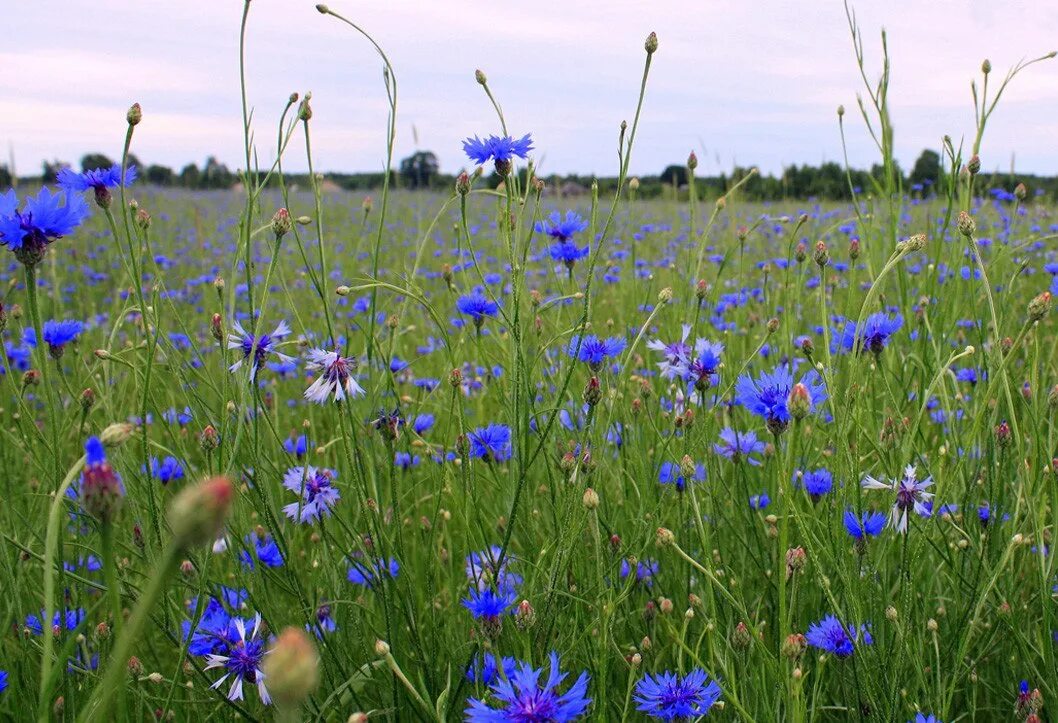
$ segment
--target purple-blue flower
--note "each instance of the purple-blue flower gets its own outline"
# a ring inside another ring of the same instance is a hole
[[[559,687],[567,676],[560,669],[560,661],[557,653],[552,652],[549,657],[550,667],[547,677],[542,680],[543,668],[535,669],[528,663],[520,662],[512,674],[505,679],[499,678],[490,688],[491,694],[486,700],[470,698],[465,713],[468,723],[494,723],[513,722],[528,723],[536,721],[562,723],[574,720],[583,715],[592,701],[587,697],[588,673],[583,671],[575,682],[563,693],[559,693]],[[499,707],[491,707],[490,703]]]
[[[739,432],[727,426],[719,434],[720,441],[713,446],[714,451],[725,458],[737,463],[743,461],[758,467],[761,463],[759,459],[753,456],[764,452],[766,448],[766,443],[758,439],[754,431]]]
[[[283,506],[283,512],[289,518],[304,524],[311,524],[331,515],[334,505],[340,498],[340,492],[333,484],[337,474],[334,470],[305,466],[294,466],[286,472],[283,479],[283,486],[298,495],[301,499]]]
[[[53,193],[44,186],[35,197],[27,197],[22,209],[18,209],[18,197],[13,189],[0,196],[0,244],[9,247],[15,254],[17,259],[26,266],[34,266],[43,258],[49,244],[75,230],[89,215],[88,205],[81,196],[67,193]]]
[[[811,625],[808,630],[805,637],[808,644],[842,658],[852,655],[857,644],[872,644],[873,640],[867,626],[860,626],[858,631],[855,626],[845,627],[833,614],[829,614],[821,620]]]
[[[115,164],[108,168],[95,169],[79,173],[68,167],[63,168],[57,173],[56,185],[64,191],[73,192],[82,192],[90,190],[94,190],[98,193],[103,190],[123,185],[127,188],[137,179],[137,170],[135,165],[128,166],[125,173],[124,185],[121,181],[121,164]]]
[[[857,540],[863,540],[870,536],[875,537],[879,535],[886,525],[887,517],[884,513],[868,511],[858,517],[853,509],[847,509],[844,514],[843,521],[848,533]]]
[[[498,304],[487,297],[481,289],[476,289],[470,294],[463,295],[456,301],[456,308],[460,313],[471,317],[476,327],[480,328],[487,317],[495,316],[498,312],[499,308]]]
[[[511,431],[508,426],[500,424],[491,424],[475,429],[468,435],[471,457],[479,458],[484,460],[501,462],[510,459],[512,452]]]
[[[794,386],[793,375],[787,365],[780,365],[770,372],[762,372],[755,380],[747,374],[739,377],[735,386],[735,401],[743,405],[750,413],[762,417],[774,435],[785,429],[791,418],[788,403],[791,391]],[[808,391],[809,413],[816,411],[827,397],[825,387],[816,370],[810,370],[801,377],[800,382]]]
[[[492,134],[483,140],[476,136],[463,140],[463,149],[467,156],[477,164],[482,165],[491,160],[495,161],[498,166],[510,163],[514,157],[525,159],[533,148],[531,134],[525,134],[521,139],[515,139],[509,136],[501,137]]]
[[[721,690],[716,681],[710,680],[708,675],[700,668],[696,668],[683,677],[669,671],[653,675],[647,674],[636,684],[634,696],[639,711],[652,718],[663,720],[690,719],[706,715],[721,696]]]
[[[594,335],[587,335],[582,338],[577,334],[570,340],[567,350],[568,355],[588,364],[592,371],[597,373],[606,360],[618,356],[626,347],[626,340],[622,337],[612,337],[605,339],[599,338]]]
[[[272,702],[264,683],[264,676],[261,671],[260,666],[266,652],[265,642],[260,636],[262,625],[261,617],[258,613],[252,621],[253,625],[249,639],[246,632],[246,622],[240,618],[234,618],[232,623],[237,633],[237,639],[233,640],[223,654],[212,653],[207,656],[206,670],[220,668],[226,672],[210,687],[217,690],[229,677],[233,680],[227,694],[228,700],[243,700],[243,683],[248,683],[257,687],[259,697],[266,706]]]
[[[845,351],[870,351],[875,354],[879,354],[888,344],[891,337],[901,328],[903,321],[902,316],[898,314],[892,317],[884,313],[879,312],[870,315],[865,321],[862,327],[858,331],[856,322],[846,319],[841,327],[835,329],[835,337],[832,343],[832,353],[838,353]]]
[[[900,534],[906,534],[908,527],[908,510],[912,509],[921,516],[928,517],[931,511],[927,506],[934,494],[924,491],[933,484],[932,477],[928,476],[922,480],[917,480],[917,468],[913,465],[908,465],[905,469],[903,478],[893,478],[888,483],[867,475],[861,484],[864,489],[881,489],[893,492],[896,498],[891,511],[890,523]]]

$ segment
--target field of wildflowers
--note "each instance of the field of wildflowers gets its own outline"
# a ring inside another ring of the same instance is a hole
[[[146,187],[126,160],[150,109],[129,108],[122,164],[0,194],[3,267],[2,518],[0,714],[14,720],[556,721],[585,720],[1046,720],[1045,700],[1058,698],[1058,562],[1050,550],[1058,516],[1058,334],[1049,313],[1058,275],[1055,204],[1020,185],[983,197],[974,190],[985,126],[1004,88],[1031,60],[996,82],[987,61],[973,92],[976,136],[966,150],[946,139],[943,180],[927,194],[905,192],[894,169],[886,58],[857,110],[878,144],[880,174],[849,203],[740,203],[737,179],[724,197],[699,198],[690,155],[685,200],[639,201],[627,172],[639,123],[649,122],[649,67],[665,50],[649,35],[638,104],[616,130],[619,193],[564,206],[533,174],[533,134],[508,123],[483,72],[475,77],[496,112],[468,131],[464,149],[472,168],[448,195],[383,190],[369,198],[287,186],[281,162],[299,153],[313,166],[311,99],[291,96],[276,134],[277,163],[257,169],[251,106],[244,93],[247,168],[241,192],[182,193]],[[397,76],[379,46],[391,108],[389,162],[397,108]],[[374,43],[361,28],[322,5],[320,11]],[[869,67],[853,20],[849,20],[861,68]]]

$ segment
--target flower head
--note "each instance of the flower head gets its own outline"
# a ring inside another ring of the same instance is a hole
[[[511,431],[508,426],[500,424],[489,424],[489,425],[475,429],[468,436],[470,444],[470,456],[489,461],[503,462],[510,459],[512,452]]]
[[[759,439],[754,431],[739,432],[727,426],[719,433],[719,442],[714,444],[713,448],[716,453],[736,463],[744,461],[754,466],[761,465],[760,460],[752,455],[764,453],[767,444]]]
[[[331,515],[333,507],[340,497],[339,490],[332,485],[338,473],[330,469],[322,469],[311,466],[294,466],[286,472],[283,479],[283,487],[299,495],[300,499],[284,506],[283,511],[289,518],[303,524],[310,524]]]
[[[845,320],[842,326],[836,329],[832,349],[833,354],[845,351],[869,351],[878,355],[888,344],[891,337],[901,328],[903,320],[902,316],[898,314],[891,317],[884,313],[879,312],[870,315],[859,330],[855,321]]]
[[[667,344],[658,338],[647,343],[648,348],[662,353],[663,359],[658,365],[661,371],[661,377],[668,379],[673,379],[683,376],[690,365],[692,349],[686,341],[692,328],[688,323],[682,326],[682,335],[679,341]]]
[[[102,208],[108,208],[111,204],[112,198],[109,189],[118,186],[129,186],[134,182],[137,176],[136,166],[130,165],[126,170],[123,184],[120,164],[115,164],[108,168],[95,169],[79,173],[68,167],[63,168],[58,172],[56,180],[57,186],[68,193],[76,193],[93,190],[97,204]]]
[[[829,470],[823,468],[812,471],[805,471],[801,477],[801,483],[813,502],[818,502],[820,498],[830,492],[833,487],[833,477]]]
[[[84,325],[81,321],[73,320],[49,320],[43,323],[42,335],[52,357],[57,359],[61,357],[66,345],[76,340],[84,329]]]
[[[461,296],[456,303],[457,310],[464,315],[471,317],[476,327],[480,329],[484,322],[486,317],[491,317],[496,315],[499,309],[498,304],[487,297],[481,289],[475,289],[473,293]]]
[[[688,719],[706,715],[721,696],[721,690],[716,681],[710,680],[708,675],[701,669],[695,669],[682,677],[668,671],[654,675],[647,674],[636,684],[634,698],[637,704],[637,709],[650,717],[663,720]]]
[[[890,524],[902,534],[906,534],[908,526],[908,519],[907,510],[912,509],[921,516],[929,516],[931,500],[934,494],[924,491],[933,484],[932,477],[928,476],[922,480],[917,480],[917,468],[913,465],[907,465],[903,478],[895,478],[887,483],[868,475],[861,483],[864,489],[884,489],[895,493],[896,498],[890,516]]]
[[[546,235],[559,242],[569,241],[573,236],[587,229],[589,225],[579,214],[571,210],[566,213],[564,219],[559,212],[553,212],[548,219],[537,221],[535,225],[535,231]]]
[[[829,614],[821,620],[811,625],[805,636],[808,644],[842,658],[852,655],[857,644],[871,644],[873,640],[867,626],[861,626],[858,630],[853,626],[845,626],[834,616]]]
[[[601,339],[594,335],[586,335],[582,337],[576,335],[570,340],[567,353],[579,361],[586,362],[594,372],[598,372],[606,360],[617,356],[626,348],[626,340],[622,337],[611,337],[607,339]]]
[[[262,334],[255,338],[253,334],[247,333],[238,321],[233,322],[234,333],[228,335],[228,348],[241,351],[242,357],[229,367],[230,372],[236,372],[248,359],[251,366],[251,379],[255,379],[258,369],[266,360],[269,354],[273,354],[284,362],[292,361],[291,357],[276,351],[275,346],[277,342],[292,333],[285,321],[281,321],[271,334]]]
[[[26,198],[24,207],[19,211],[17,197],[13,189],[0,196],[0,245],[8,246],[15,254],[17,259],[26,266],[34,266],[42,260],[49,245],[57,239],[70,234],[75,229],[88,217],[89,207],[82,197],[68,193],[56,194],[44,186],[36,196]]]
[[[356,366],[356,359],[341,357],[337,352],[320,349],[311,349],[307,355],[309,360],[305,367],[319,372],[315,380],[304,392],[304,398],[318,404],[324,404],[331,399],[341,401],[348,397],[352,398],[364,396],[365,392],[352,375],[352,371]]]
[[[723,344],[699,338],[695,343],[692,353],[682,360],[678,368],[678,374],[699,391],[703,391],[708,388],[717,384],[719,380],[720,357],[724,349]]]
[[[544,668],[534,669],[529,663],[519,662],[511,675],[496,680],[490,687],[491,695],[489,701],[470,698],[465,713],[468,723],[495,723],[501,721],[524,723],[543,721],[562,723],[575,720],[585,712],[592,701],[587,696],[588,674],[584,671],[564,693],[559,693],[559,687],[567,676],[561,672],[558,653],[552,652],[549,659],[550,667],[547,677],[542,680]],[[490,707],[489,703],[498,704],[498,708]]]
[[[850,536],[858,540],[864,540],[869,537],[877,537],[885,527],[887,519],[885,513],[867,511],[858,517],[853,509],[846,509],[843,518],[844,525]]]
[[[794,386],[793,374],[785,364],[777,367],[771,372],[762,372],[755,380],[748,375],[743,375],[738,378],[735,388],[735,399],[753,414],[762,417],[773,434],[778,434],[785,429],[792,417],[788,405],[791,390]],[[815,412],[827,397],[825,388],[816,370],[810,370],[801,377],[800,383],[807,394],[808,413]]]
[[[260,667],[265,654],[265,642],[261,639],[262,623],[261,617],[258,613],[252,621],[253,625],[248,639],[246,628],[247,622],[240,618],[233,618],[232,623],[238,636],[226,648],[222,654],[212,653],[207,656],[206,670],[220,668],[226,672],[211,687],[217,690],[228,679],[233,678],[227,694],[228,700],[243,700],[243,682],[256,685],[261,702],[268,705],[271,701],[264,683],[264,676]]]
[[[515,139],[510,136],[500,137],[491,135],[484,139],[474,137],[463,140],[463,149],[467,156],[477,164],[482,165],[493,159],[495,163],[497,171],[505,177],[510,171],[514,156],[525,159],[533,148],[530,134],[525,134],[521,139]]]
[[[86,462],[81,478],[80,495],[85,511],[102,522],[109,523],[116,517],[122,505],[125,492],[121,479],[107,461],[103,445],[99,438],[93,436],[88,439],[85,446]]]

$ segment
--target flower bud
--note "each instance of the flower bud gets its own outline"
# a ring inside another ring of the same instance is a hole
[[[194,486],[187,487],[179,493],[170,506],[167,517],[176,543],[183,548],[199,545],[210,545],[221,533],[231,508],[235,491],[230,480],[222,476],[207,479]]]
[[[791,660],[795,660],[801,656],[805,651],[807,647],[807,642],[805,636],[799,633],[788,635],[784,641],[781,648],[781,652],[784,657]]]
[[[536,611],[528,600],[523,599],[517,608],[514,615],[516,627],[522,631],[528,630],[534,626],[536,621]]]
[[[90,388],[86,388],[82,392],[79,398],[80,405],[83,412],[87,413],[95,404],[96,398],[94,391]]]
[[[811,411],[812,401],[807,387],[801,383],[796,383],[791,389],[787,402],[787,406],[790,416],[796,420],[804,419]]]
[[[672,300],[673,296],[673,292],[671,288],[667,287],[661,289],[657,297],[658,302],[662,304],[666,304]]]
[[[390,647],[388,643],[380,639],[376,639],[374,646],[374,651],[376,655],[380,657],[384,657],[390,654]]]
[[[599,494],[592,488],[590,487],[585,489],[582,500],[584,507],[589,510],[594,510],[598,508],[600,501]]]
[[[644,47],[648,55],[651,55],[658,50],[658,39],[655,32],[651,32],[648,36],[644,44]]]
[[[211,333],[215,340],[222,343],[224,339],[224,334],[222,316],[218,313],[214,313],[212,316],[210,326]]]
[[[698,160],[693,150],[689,154],[687,161],[687,167],[692,171],[696,169],[698,165]]]
[[[1051,308],[1052,298],[1050,292],[1044,291],[1031,300],[1027,308],[1029,320],[1035,322],[1044,318],[1049,312]]]
[[[960,211],[957,218],[957,229],[962,235],[968,237],[973,236],[976,232],[976,222],[974,218],[965,211]]]
[[[731,635],[730,642],[731,646],[737,651],[743,651],[747,649],[752,642],[752,636],[748,628],[745,623],[740,621],[733,630]]]
[[[978,155],[974,154],[969,160],[966,167],[972,177],[976,175],[980,172],[981,166],[981,161]]]
[[[117,517],[123,503],[125,491],[119,476],[114,471],[106,459],[103,444],[98,437],[90,437],[85,445],[86,463],[82,473],[80,494],[85,511],[105,525],[113,522]]]
[[[672,531],[663,527],[658,527],[656,534],[656,543],[658,547],[667,547],[675,544],[675,537]]]
[[[274,235],[279,239],[292,230],[292,221],[289,212],[286,208],[280,208],[274,214],[271,221],[271,227]]]
[[[465,196],[471,191],[471,181],[467,173],[463,171],[456,177],[455,188],[456,192],[461,196]]]
[[[128,440],[132,435],[135,430],[134,425],[126,422],[121,422],[109,425],[100,433],[99,438],[105,447],[110,448],[119,446]]]
[[[829,264],[830,258],[827,246],[823,240],[818,240],[815,246],[813,258],[817,265],[822,268]]]
[[[203,430],[200,436],[200,445],[204,451],[209,452],[216,449],[219,446],[220,438],[219,434],[215,428],[211,425],[207,425]]]
[[[633,193],[638,191],[640,187],[640,181],[638,177],[633,177],[629,182],[629,190],[633,192]]]
[[[485,73],[480,69],[476,69],[474,73],[475,79],[477,83],[483,86],[487,84],[487,77]]]
[[[1018,201],[1024,201],[1027,196],[1027,189],[1024,183],[1018,183],[1015,188],[1013,193],[1015,197]]]
[[[262,671],[267,681],[268,691],[281,707],[296,707],[309,697],[316,689],[319,683],[319,657],[314,644],[306,632],[302,628],[287,627],[280,633],[262,664]]]
[[[142,118],[142,109],[139,103],[135,103],[128,109],[126,117],[128,125],[135,126],[141,122]]]
[[[583,393],[583,397],[584,403],[591,407],[596,406],[601,399],[602,393],[598,377],[592,376],[587,383]]]

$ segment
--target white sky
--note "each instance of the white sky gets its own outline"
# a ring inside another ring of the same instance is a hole
[[[532,132],[544,171],[615,175],[616,126],[633,114],[648,31],[659,36],[632,172],[654,174],[696,149],[704,174],[751,163],[773,173],[787,164],[841,159],[835,108],[844,103],[851,162],[866,167],[877,157],[854,107],[861,85],[840,0],[645,0],[500,2],[480,0],[334,0],[330,5],[370,31],[391,57],[399,84],[397,160],[419,147],[437,152],[443,171],[454,172],[466,164],[459,142],[468,135],[498,132],[497,123],[472,71],[483,68],[515,134]],[[145,113],[132,150],[144,161],[179,167],[213,154],[234,168],[243,165],[237,55],[241,0],[7,0],[5,42],[0,53],[0,156],[9,143],[21,174],[36,174],[44,157],[76,162],[87,150],[120,155],[126,107],[139,100]],[[862,0],[856,4],[872,79],[880,69],[879,29],[887,27],[892,65],[891,99],[898,156],[907,169],[924,146],[938,148],[943,134],[969,141],[974,129],[969,83],[989,56],[996,81],[1018,60],[1058,49],[1058,3],[967,0]],[[366,41],[333,19],[316,13],[312,0],[253,0],[248,45],[249,90],[262,162],[272,160],[279,111],[291,91],[313,91],[315,167],[322,170],[375,171],[383,167],[386,112],[380,62]],[[990,126],[981,155],[986,169],[1017,167],[1024,172],[1058,173],[1058,59],[1034,66],[1011,85]],[[300,146],[285,163],[292,170],[305,168]]]

